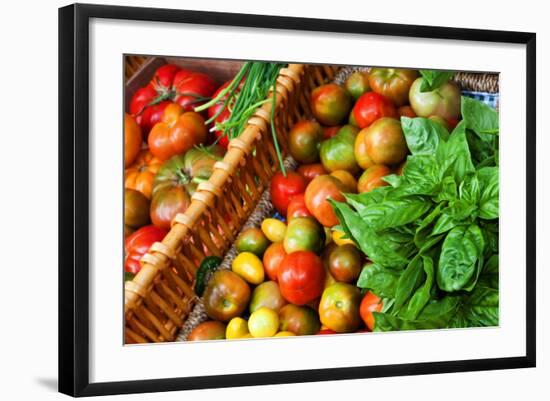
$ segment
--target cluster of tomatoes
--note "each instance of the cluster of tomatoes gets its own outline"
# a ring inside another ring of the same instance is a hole
[[[131,98],[124,122],[125,146],[125,219],[126,250],[125,271],[131,276],[140,270],[139,260],[154,242],[161,241],[166,234],[175,215],[184,212],[191,202],[191,197],[199,183],[210,178],[215,161],[225,153],[226,142],[221,141],[216,145],[210,146],[207,153],[196,148],[201,145],[211,145],[222,132],[210,133],[216,122],[222,122],[228,118],[229,112],[222,101],[217,102],[202,113],[194,112],[195,107],[200,106],[213,97],[229,83],[220,85],[207,74],[182,68],[172,64],[166,64],[157,69],[147,85],[137,90]],[[206,122],[206,118],[214,115],[218,116],[210,126]]]
[[[295,172],[275,173],[270,188],[272,203],[283,219],[268,218],[257,228],[247,229],[241,233],[235,245],[240,254],[233,261],[231,271],[216,271],[207,284],[203,299],[210,320],[199,325],[189,335],[188,340],[224,339],[355,332],[374,330],[374,312],[383,310],[383,302],[374,294],[362,291],[355,285],[364,266],[370,263],[366,257],[338,228],[338,219],[329,200],[345,201],[344,193],[362,193],[387,184],[382,178],[390,173],[401,174],[408,151],[399,116],[431,118],[449,129],[456,124],[460,114],[460,89],[450,81],[430,92],[421,92],[419,73],[414,70],[375,68],[368,73],[361,71],[351,74],[343,86],[332,83],[315,88],[311,93],[310,104],[315,120],[298,121],[288,134],[288,151],[300,164]]]

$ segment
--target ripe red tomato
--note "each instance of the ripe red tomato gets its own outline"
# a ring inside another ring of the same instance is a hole
[[[299,251],[287,254],[279,266],[278,273],[278,280],[282,295],[288,301],[296,305],[304,305],[313,301],[321,295],[323,291],[325,279],[325,270],[322,261],[314,252],[308,251]]]
[[[304,164],[299,166],[296,171],[305,178],[307,183],[311,182],[314,178],[320,175],[324,175],[329,173],[325,169],[321,163],[315,163],[313,164]]]
[[[212,122],[212,126],[215,127],[217,123],[222,123],[226,121],[230,116],[230,112],[228,108],[224,107],[224,103],[228,96],[224,96],[219,102],[208,108],[208,119],[210,119],[217,115],[216,119]],[[227,136],[222,136],[223,131],[219,130],[215,130],[214,133],[215,137],[218,138],[218,144],[223,147],[227,148],[229,141]],[[232,81],[226,81],[212,96],[213,98],[217,97],[221,91],[227,87]]]
[[[293,218],[300,217],[308,217],[312,216],[306,206],[305,201],[304,194],[299,194],[292,197],[288,206],[287,211],[287,222],[290,222]]]
[[[367,127],[376,120],[382,117],[390,117],[397,118],[398,116],[395,106],[385,97],[375,92],[369,92],[362,95],[357,101],[353,109],[353,114],[360,129]]]
[[[140,260],[149,249],[153,243],[162,241],[168,231],[157,227],[153,225],[148,225],[139,229],[126,238],[125,243],[125,271],[136,274],[140,271],[141,267]]]
[[[364,296],[361,302],[360,307],[360,315],[362,319],[370,331],[374,330],[375,321],[374,317],[373,312],[381,312],[383,305],[380,298],[371,292],[367,292]]]
[[[164,110],[173,101],[177,103],[186,111],[191,111],[196,106],[204,102],[203,98],[211,96],[216,89],[216,82],[207,75],[203,73],[183,69],[171,64],[167,64],[158,68],[150,82],[145,86],[137,90],[134,94],[130,102],[129,107],[130,114],[132,114],[142,129],[145,141],[147,139],[147,135],[154,125],[161,120]]]
[[[215,81],[207,75],[203,73],[185,69],[181,69],[174,75],[172,87],[175,94],[174,101],[180,105],[186,111],[193,111],[194,107],[198,106],[205,102],[200,98],[206,98],[211,96],[216,91],[217,85]]]
[[[418,76],[418,72],[414,70],[391,68],[372,68],[369,74],[369,84],[372,90],[384,96],[397,106],[402,106],[408,103],[408,96],[411,85]]]
[[[277,172],[272,178],[270,186],[270,191],[273,205],[279,213],[286,217],[288,205],[292,196],[299,194],[304,192],[307,184],[305,178],[301,175],[295,172],[287,171],[285,177],[281,172]]]

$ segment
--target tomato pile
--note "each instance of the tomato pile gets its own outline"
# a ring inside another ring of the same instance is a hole
[[[220,110],[224,112],[218,120],[228,116],[224,104],[216,103],[202,113],[195,112],[194,108],[203,104],[228,83],[220,85],[211,77],[203,73],[184,69],[172,64],[166,64],[157,69],[153,77],[147,85],[137,90],[131,99],[124,121],[125,151],[125,233],[126,237],[125,252],[125,270],[129,280],[140,270],[139,260],[154,242],[161,240],[170,228],[170,223],[177,213],[182,213],[187,209],[197,185],[210,177],[214,163],[225,153],[225,148],[215,143],[216,137],[209,132],[215,125],[206,123],[207,116]]]
[[[355,72],[348,77],[344,85],[331,83],[317,87],[311,92],[310,105],[315,119],[298,121],[291,129],[288,136],[288,151],[300,164],[296,171],[275,174],[270,183],[271,202],[282,219],[266,218],[259,227],[244,230],[236,240],[237,255],[229,271],[216,271],[207,284],[204,296],[205,311],[211,320],[197,326],[190,334],[189,340],[305,335],[370,331],[374,328],[373,312],[380,312],[385,305],[375,293],[359,289],[356,284],[362,270],[371,263],[362,251],[343,233],[331,201],[345,202],[347,193],[364,193],[389,184],[382,178],[395,173],[399,174],[409,152],[399,117],[423,115],[447,127],[455,125],[460,112],[460,92],[454,83],[449,82],[431,97],[415,91],[414,83],[420,80],[417,70],[374,68],[369,72]]]

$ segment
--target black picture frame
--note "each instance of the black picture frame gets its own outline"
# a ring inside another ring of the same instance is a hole
[[[302,18],[115,6],[74,4],[59,9],[59,391],[72,396],[84,396],[242,386],[410,375],[534,367],[536,363],[535,271],[536,263],[536,151],[536,37],[535,33],[500,31]],[[88,224],[89,210],[88,98],[89,92],[89,23],[91,18],[169,22],[213,25],[412,37],[524,44],[526,48],[526,114],[527,118],[526,231],[526,354],[520,357],[468,360],[275,372],[96,383],[89,382],[89,293],[88,286],[89,228]]]

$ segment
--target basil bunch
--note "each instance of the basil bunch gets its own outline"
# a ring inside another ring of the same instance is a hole
[[[499,193],[498,142],[499,125],[498,112],[478,101],[463,96],[461,109],[463,118],[450,135],[442,125],[425,118],[401,118],[403,130],[410,152],[402,176],[391,175],[384,178],[390,184],[367,193],[346,195],[346,202],[332,202],[342,229],[370,259],[373,263],[363,269],[357,284],[382,298],[384,307],[380,313],[375,312],[375,331],[437,328],[491,326],[498,325],[499,317],[498,271]]]

